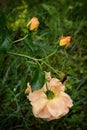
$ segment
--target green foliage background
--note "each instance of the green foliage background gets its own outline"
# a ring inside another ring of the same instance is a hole
[[[85,0],[81,1],[81,0],[77,1],[69,0],[33,0],[35,1],[25,0],[18,1],[12,0],[2,0],[0,3],[1,8],[0,9],[0,129],[3,130],[36,130],[86,130],[87,126],[87,66],[87,11],[86,6],[87,8],[87,3]],[[28,80],[32,84],[37,86],[43,84],[43,71],[51,71],[52,75],[56,77],[61,79],[61,75],[57,75],[60,71],[67,74],[67,78],[66,91],[72,98],[74,102],[74,105],[66,116],[58,120],[47,122],[41,119],[35,118],[32,113],[31,106],[28,101],[24,92],[27,86]],[[29,34],[28,30],[26,26],[27,22],[34,16],[38,17],[40,24],[39,29],[38,27],[37,33],[32,35],[33,43],[31,40],[29,35],[25,38],[26,35]],[[67,50],[64,49],[64,47],[59,47],[58,42],[59,37],[63,36],[67,36],[69,34],[72,38],[71,44]],[[7,52],[11,52],[20,54],[24,54],[31,57],[35,58],[40,59],[44,57],[45,63],[41,64],[41,69],[39,65],[40,61],[37,64],[35,61],[25,57],[10,54]],[[56,51],[56,47],[58,49],[57,53],[56,53],[48,58],[47,56]],[[13,42],[21,38],[25,39],[17,42]],[[51,66],[50,68],[48,64]]]

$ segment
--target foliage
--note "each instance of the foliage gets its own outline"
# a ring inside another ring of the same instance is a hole
[[[87,109],[87,95],[86,93],[87,89],[86,85],[87,77],[87,49],[86,51],[87,45],[87,22],[85,10],[86,2],[78,1],[60,0],[62,1],[56,0],[57,1],[52,0],[48,1],[44,0],[27,1],[29,0],[16,1],[12,0],[12,1],[8,0],[8,1],[4,0],[1,4],[0,17],[0,60],[0,104],[1,102],[0,109],[0,129],[3,130],[7,129],[10,130],[34,130],[32,129],[39,130],[49,130],[47,129],[54,130],[62,129],[70,130],[74,129],[79,130],[86,130],[87,126],[87,117],[86,113]],[[27,100],[24,92],[29,81],[33,86],[34,90],[36,85],[38,90],[44,83],[44,71],[51,71],[53,77],[54,75],[61,80],[63,74],[67,74],[66,89],[67,93],[71,96],[74,102],[74,105],[69,114],[62,118],[58,120],[47,122],[43,120],[35,118],[32,113],[30,104]],[[39,29],[35,32],[30,32],[26,26],[27,22],[34,16],[38,17],[40,24]],[[69,34],[72,38],[71,44],[67,50],[66,50],[58,45],[58,39],[62,36],[68,36]]]

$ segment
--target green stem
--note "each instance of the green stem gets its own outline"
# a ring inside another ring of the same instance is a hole
[[[25,39],[28,35],[27,33],[24,37],[14,41],[14,43],[16,43]]]
[[[59,76],[61,75],[59,74],[64,74],[60,71],[58,71],[58,74],[55,69],[46,62],[44,61],[42,62],[52,70],[55,72],[53,73],[55,73]]]
[[[45,59],[50,57],[55,54],[57,50],[55,50],[55,51],[43,58],[41,59]]]
[[[8,52],[6,53],[14,55],[19,56],[30,59],[34,61],[41,67],[40,63],[37,61],[41,61],[41,59],[37,59],[27,55],[15,53],[13,52]]]
[[[42,63],[43,64],[44,64],[50,68],[52,70],[59,76],[61,75],[59,74],[64,74],[60,71],[58,71],[58,74],[55,69],[46,62],[42,60],[44,58],[40,59],[37,59],[27,55],[15,53],[13,52],[8,52],[6,53],[14,55],[19,56],[30,59],[36,62],[40,67],[41,69],[41,64],[37,61],[41,61]],[[53,54],[51,53],[49,56],[51,56]]]

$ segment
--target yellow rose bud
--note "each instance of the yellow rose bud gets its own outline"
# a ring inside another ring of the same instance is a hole
[[[28,26],[30,31],[35,30],[37,29],[40,23],[39,24],[38,18],[34,17],[28,22],[27,26],[27,28]]]
[[[71,36],[67,36],[65,37],[61,37],[59,40],[59,45],[61,46],[65,46],[66,49],[70,44],[71,38]]]

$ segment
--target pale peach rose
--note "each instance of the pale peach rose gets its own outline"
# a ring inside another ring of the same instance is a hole
[[[35,30],[37,29],[40,23],[39,24],[38,18],[34,17],[28,22],[27,27],[29,26],[29,29],[30,31]]]
[[[59,45],[61,46],[65,46],[66,49],[70,44],[71,38],[71,36],[67,36],[65,37],[61,37],[59,40]]]
[[[58,119],[65,115],[69,112],[69,107],[70,109],[73,105],[72,99],[71,99],[69,95],[64,92],[65,88],[65,86],[56,78],[50,78],[50,80],[46,83],[44,85],[41,89],[37,90],[36,90],[33,92],[30,91],[28,96],[27,97],[29,100],[32,106],[33,113],[35,117],[41,118],[49,121],[54,119]],[[50,73],[47,74],[47,71],[46,74],[46,78],[49,78],[50,77]],[[27,86],[30,87],[30,86],[31,85]]]

